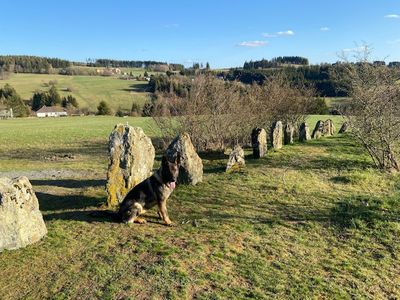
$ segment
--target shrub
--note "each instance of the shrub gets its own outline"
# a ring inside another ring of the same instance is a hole
[[[101,101],[97,107],[97,115],[110,115],[112,114],[111,110],[109,106],[105,101]]]

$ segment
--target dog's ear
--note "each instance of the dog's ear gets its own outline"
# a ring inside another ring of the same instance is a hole
[[[177,152],[176,158],[175,163],[176,161],[176,164],[180,165],[181,163],[181,156],[180,152]]]

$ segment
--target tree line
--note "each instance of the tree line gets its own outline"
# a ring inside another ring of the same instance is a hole
[[[246,61],[243,66],[243,69],[247,70],[252,69],[258,69],[275,68],[285,64],[302,65],[309,65],[309,63],[308,59],[303,57],[297,56],[278,56],[280,57],[273,58],[270,60],[263,59],[258,61],[252,61],[248,62]]]
[[[13,73],[33,73],[46,74],[51,73],[52,68],[67,68],[73,64],[69,61],[57,58],[53,58],[33,56],[26,56],[22,55],[18,56],[10,55],[0,56],[0,70]]]

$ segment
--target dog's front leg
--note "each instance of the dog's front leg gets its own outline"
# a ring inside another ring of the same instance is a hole
[[[163,220],[168,226],[172,226],[173,224],[169,218],[167,211],[166,202],[165,200],[158,202],[159,214]]]

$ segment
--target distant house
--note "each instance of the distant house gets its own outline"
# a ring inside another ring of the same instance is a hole
[[[13,118],[13,112],[12,108],[8,109],[0,109],[0,119],[4,119]]]
[[[50,107],[44,106],[37,111],[36,112],[36,116],[39,117],[57,117],[66,116],[68,115],[65,109],[61,107],[57,106],[52,106]]]

